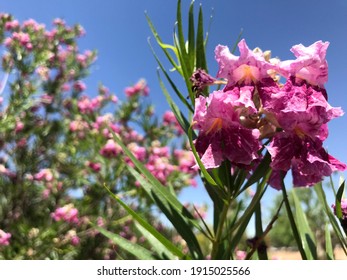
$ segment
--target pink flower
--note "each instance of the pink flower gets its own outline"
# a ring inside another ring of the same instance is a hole
[[[205,168],[217,168],[226,159],[236,165],[240,164],[245,165],[250,165],[254,159],[259,158],[258,151],[260,149],[259,136],[259,129],[248,129],[240,124],[240,115],[244,111],[237,106],[246,102],[238,98],[228,92],[218,91],[214,91],[208,98],[200,96],[195,103],[195,112],[193,118],[194,128],[199,130],[199,135],[195,142],[196,149],[200,156]],[[253,111],[253,108],[248,109]]]
[[[218,45],[215,49],[215,57],[219,65],[219,69],[217,75],[218,78],[225,78],[228,82],[226,87],[228,88],[234,86],[235,84],[244,85],[251,85],[255,84],[265,78],[269,78],[268,70],[275,68],[273,65],[266,61],[262,54],[258,52],[254,52],[249,49],[244,39],[242,39],[238,44],[240,56],[236,56],[232,54],[227,46]]]
[[[105,145],[100,151],[100,154],[105,157],[108,158],[115,157],[122,152],[122,148],[112,139],[109,139]]]
[[[14,32],[12,36],[13,38],[13,40],[17,40],[22,46],[25,46],[30,43],[30,38],[29,34],[22,32]]]
[[[72,236],[71,239],[71,245],[76,246],[80,244],[80,238],[76,235],[74,236]]]
[[[99,172],[101,169],[101,165],[102,164],[93,162],[89,162],[87,163],[88,167],[89,167],[95,172]]]
[[[147,153],[145,148],[140,146],[136,143],[133,142],[128,145],[128,148],[139,161],[144,161],[146,157]]]
[[[138,81],[134,86],[125,88],[125,90],[124,90],[127,97],[131,97],[136,95],[141,94],[144,96],[148,96],[149,94],[149,88],[147,85],[145,80],[143,79],[142,79]]]
[[[16,122],[15,133],[17,133],[21,132],[24,128],[24,123],[20,121],[18,121]]]
[[[247,254],[246,252],[241,250],[237,250],[235,254],[236,258],[236,260],[243,260],[245,259]]]
[[[6,232],[0,229],[0,246],[8,246],[10,242],[9,243],[11,236],[11,234],[10,233],[6,233]]]
[[[192,152],[191,151],[179,150],[175,150],[174,153],[175,158],[178,160],[178,168],[181,172],[196,175],[197,173],[197,169],[194,156]]]
[[[205,72],[205,70],[199,68],[194,72],[190,78],[190,80],[192,83],[193,84],[192,89],[197,93],[201,93],[206,87],[215,83],[216,81],[216,79]]]
[[[8,31],[13,30],[19,27],[19,23],[18,20],[12,20],[14,21],[9,21],[5,23],[5,30]]]
[[[175,116],[173,112],[171,111],[166,111],[163,116],[163,120],[164,124],[168,124],[175,123],[177,121]]]
[[[72,246],[76,246],[80,244],[80,239],[77,234],[75,230],[69,230],[65,236],[66,240],[70,242]]]
[[[88,114],[92,113],[98,109],[100,108],[102,102],[104,97],[102,96],[98,96],[92,99],[86,96],[82,96],[79,100],[77,105],[80,112],[84,114]]]
[[[86,90],[86,85],[81,81],[76,81],[73,85],[73,89],[78,92],[81,92]]]
[[[313,85],[317,85],[321,87],[327,82],[328,78],[328,66],[327,62],[325,58],[327,49],[329,45],[329,42],[318,41],[307,47],[306,47],[301,44],[293,46],[291,50],[297,58],[294,60],[290,60],[284,61],[279,64],[279,72],[286,77],[294,76],[300,79],[305,80],[309,83]]]
[[[322,146],[322,141],[318,138],[313,139],[309,137],[299,137],[298,134],[282,132],[275,135],[271,143],[267,148],[272,158],[271,166],[274,171],[270,180],[270,185],[277,189],[281,189],[281,181],[283,177],[289,169],[292,169],[293,179],[294,186],[311,186],[321,181],[324,176],[330,176],[335,171],[342,171],[346,170],[346,165],[329,155]]]
[[[65,26],[66,24],[64,20],[59,18],[57,18],[53,20],[53,24],[59,26]]]
[[[163,125],[168,126],[173,126],[175,128],[176,132],[178,135],[182,135],[184,132],[182,128],[178,122],[173,112],[171,111],[166,111],[163,116]]]
[[[38,181],[44,181],[48,182],[52,181],[54,177],[52,172],[51,169],[41,169],[39,172],[34,175],[34,179]]]
[[[275,92],[268,92],[268,96],[262,94],[264,109],[275,114],[278,124],[286,131],[295,131],[300,134],[308,135],[313,137],[318,135],[323,141],[327,135],[321,135],[325,128],[321,127],[334,118],[344,115],[341,109],[330,106],[321,90],[303,82],[297,83],[293,77],[291,77],[282,88]]]
[[[60,207],[56,209],[52,214],[51,212],[51,217],[56,221],[60,221],[62,220],[71,223],[78,223],[79,219],[78,218],[78,210],[75,208],[74,208],[73,204],[68,204],[63,207]]]

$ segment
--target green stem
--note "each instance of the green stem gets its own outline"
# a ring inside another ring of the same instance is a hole
[[[298,229],[296,224],[294,218],[290,205],[284,182],[282,181],[282,191],[283,197],[287,212],[293,234],[297,244],[299,250],[301,255],[304,260],[307,260],[307,257],[303,247]]]
[[[262,235],[263,237],[263,230],[262,221],[261,206],[260,202],[259,202],[256,207],[255,212],[255,221],[256,233],[256,237],[259,239]],[[257,248],[259,259],[266,260],[268,259],[267,250],[265,244],[263,240],[261,240],[258,245]]]
[[[218,253],[218,249],[220,244],[222,240],[222,236],[225,220],[226,222],[226,219],[229,207],[230,207],[231,199],[229,198],[227,202],[224,203],[222,213],[221,213],[217,229],[213,244],[211,255],[211,259],[216,259],[216,257]]]

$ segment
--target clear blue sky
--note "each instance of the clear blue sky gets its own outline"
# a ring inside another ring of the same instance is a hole
[[[159,33],[165,42],[171,43],[176,11],[176,0],[155,1],[131,0],[116,1],[96,0],[61,0],[57,1],[37,0],[13,0],[0,2],[0,12],[12,13],[20,21],[30,18],[49,26],[54,18],[61,17],[69,24],[80,23],[88,33],[80,42],[81,49],[97,49],[99,53],[97,61],[87,82],[91,95],[95,92],[98,82],[102,82],[121,97],[123,88],[142,77],[147,80],[151,89],[151,97],[157,108],[157,113],[162,114],[168,107],[159,87],[156,74],[156,63],[148,47],[147,38],[152,37],[152,43],[155,44],[144,15],[144,11],[148,12]],[[347,81],[347,0],[305,0],[277,1],[273,0],[223,1],[202,0],[195,3],[196,9],[201,2],[206,21],[212,12],[214,16],[211,27],[207,52],[209,69],[212,75],[217,72],[213,51],[216,44],[233,45],[241,29],[250,48],[259,47],[264,50],[271,49],[273,54],[283,60],[294,58],[289,49],[296,44],[309,45],[318,40],[330,41],[327,57],[329,65],[329,81],[327,87],[329,101],[332,106],[341,106],[347,113],[347,89],[344,83]],[[345,145],[347,136],[346,115],[329,123],[330,135],[325,144],[330,153],[347,164],[347,149]],[[183,199],[194,197],[198,199],[206,199],[203,190],[200,196],[196,196],[197,189],[185,192]],[[183,0],[182,12],[186,16],[190,1]],[[269,191],[270,196],[277,192]]]

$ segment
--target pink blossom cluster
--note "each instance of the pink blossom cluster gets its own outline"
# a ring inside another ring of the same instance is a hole
[[[166,111],[163,116],[163,125],[170,126],[172,126],[176,131],[177,135],[182,135],[184,132],[182,128],[178,122],[173,112],[171,111]]]
[[[51,182],[54,178],[54,177],[53,173],[51,169],[45,168],[46,169],[42,169],[37,173],[33,176],[34,180],[41,181]]]
[[[79,222],[78,215],[78,209],[77,209],[72,205],[74,204],[67,204],[67,205],[57,208],[52,214],[51,212],[51,217],[52,217],[54,221],[65,221],[65,222],[77,224]]]
[[[266,54],[259,50],[251,51],[243,39],[238,45],[241,56],[232,55],[227,46],[218,45],[215,50],[215,57],[219,65],[217,77],[222,79],[226,85],[223,89],[212,92],[209,96],[199,96],[195,101],[195,112],[193,118],[194,128],[200,131],[195,143],[196,148],[206,168],[216,168],[225,160],[229,160],[233,166],[249,169],[254,168],[261,158],[262,139],[266,138],[270,139],[270,144],[266,147],[271,156],[271,162],[272,174],[269,182],[275,189],[280,189],[283,177],[291,169],[295,186],[311,186],[338,170],[343,171],[347,166],[327,153],[323,147],[323,142],[328,136],[327,124],[330,120],[343,115],[342,109],[331,107],[327,100],[327,93],[324,86],[328,77],[328,67],[325,57],[329,42],[318,41],[307,47],[300,45],[293,46],[291,50],[297,59],[273,62]],[[198,74],[192,79],[200,89],[212,83],[214,78],[208,78],[207,74]],[[283,85],[279,83],[275,75],[280,75],[287,79]]]
[[[10,243],[11,233],[8,233],[0,229],[0,246],[8,246]]]
[[[124,91],[127,97],[131,97],[136,96],[140,94],[144,96],[148,96],[149,94],[149,88],[145,80],[144,79],[140,79],[134,86],[130,87],[126,87]]]
[[[105,157],[108,158],[116,157],[117,156],[122,152],[122,148],[112,139],[108,139],[106,144],[100,149],[100,154]]]
[[[175,165],[171,164],[169,159],[170,157],[170,152],[168,147],[167,146],[161,147],[160,144],[155,141],[156,142],[151,144],[153,144],[147,160],[146,167],[161,183],[165,184],[167,181],[168,176],[175,170]]]
[[[71,245],[74,246],[78,246],[80,243],[80,239],[77,234],[75,230],[69,230],[65,236],[65,238],[64,236],[65,241],[70,242]]]

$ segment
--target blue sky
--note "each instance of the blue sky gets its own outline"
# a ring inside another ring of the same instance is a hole
[[[86,30],[86,35],[80,42],[80,49],[98,49],[98,59],[87,82],[90,94],[95,94],[98,83],[102,82],[121,97],[126,86],[135,82],[142,77],[146,79],[151,89],[151,100],[155,103],[157,114],[162,114],[168,107],[159,87],[156,72],[157,65],[152,55],[147,42],[148,37],[152,37],[151,42],[156,45],[146,21],[144,13],[146,11],[165,42],[171,43],[176,11],[176,0],[157,1],[129,0],[124,1],[74,0],[49,1],[43,0],[12,0],[0,2],[0,12],[12,13],[19,21],[31,18],[48,26],[56,16],[65,19],[68,24],[80,23]],[[213,15],[207,51],[209,70],[212,75],[216,74],[217,68],[213,52],[217,43],[232,46],[241,30],[250,48],[259,47],[264,50],[271,49],[273,54],[283,60],[294,58],[289,49],[296,44],[310,45],[318,40],[330,41],[327,57],[329,68],[329,81],[326,86],[330,104],[347,110],[347,90],[344,84],[347,79],[347,0],[304,0],[280,1],[262,0],[234,1],[226,0],[222,1],[202,0],[195,3],[196,8],[202,4],[206,21],[212,13]],[[347,150],[343,139],[347,138],[346,115],[329,123],[330,135],[325,144],[330,153],[342,161],[347,163]],[[188,190],[182,197],[187,200],[193,197],[199,200],[208,199],[203,190],[196,195],[197,190]],[[187,14],[190,1],[182,0],[183,15]],[[277,193],[271,189],[269,196]]]

